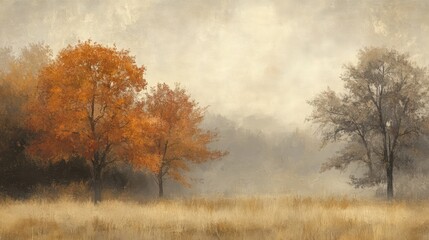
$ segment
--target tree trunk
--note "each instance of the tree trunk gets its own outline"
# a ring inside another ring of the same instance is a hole
[[[386,171],[387,177],[387,198],[389,201],[393,199],[394,194],[393,189],[393,159],[389,159],[389,161],[387,165]]]
[[[93,177],[94,199],[93,197],[94,204],[98,204],[102,200],[101,195],[102,189],[102,185],[101,170],[102,170],[101,166],[98,166],[94,165],[94,170],[93,168],[94,173]]]
[[[163,180],[162,171],[160,171],[158,175],[158,180],[159,194],[159,198],[163,198],[164,194],[163,189]]]
[[[387,196],[387,200],[391,201],[393,198],[393,155],[391,151],[390,150],[390,139],[389,132],[386,131],[385,145],[386,149],[385,151],[387,159],[386,169],[387,187],[387,192],[386,190]]]
[[[367,147],[367,156],[368,162],[367,162],[369,173],[368,172],[368,177],[369,177],[371,182],[375,181],[374,176],[373,164],[372,162],[371,153],[367,146],[366,149]]]
[[[394,157],[391,151],[390,137],[388,131],[385,131],[384,146],[384,154],[386,162],[386,171],[387,189],[386,194],[387,192],[387,200],[389,201],[393,200],[394,193],[393,192],[393,161]]]

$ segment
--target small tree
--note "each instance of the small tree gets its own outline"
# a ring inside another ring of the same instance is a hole
[[[32,113],[28,120],[29,127],[37,132],[37,136],[32,142],[27,152],[44,160],[57,161],[63,159],[68,159],[72,156],[78,156],[87,160],[92,167],[92,172],[94,192],[94,203],[101,202],[102,178],[103,170],[110,164],[117,160],[131,157],[142,160],[142,156],[134,153],[132,149],[141,147],[143,140],[137,137],[137,133],[142,133],[142,123],[145,119],[142,110],[142,100],[138,96],[146,86],[146,82],[143,78],[144,66],[138,67],[135,62],[134,57],[130,56],[128,51],[118,50],[114,47],[108,47],[89,41],[79,43],[75,46],[69,46],[61,51],[53,62],[43,69],[40,74],[36,98],[30,103],[29,108]],[[146,166],[150,164],[146,161],[139,161]]]
[[[343,154],[331,161],[340,162],[347,165],[352,159],[366,162],[373,177],[373,161],[378,159],[378,165],[383,166],[386,172],[385,178],[387,183],[387,199],[393,199],[393,169],[395,165],[401,165],[400,161],[407,157],[398,158],[400,151],[405,145],[409,145],[422,130],[426,115],[425,106],[428,95],[427,90],[427,76],[425,70],[412,63],[407,55],[401,54],[396,51],[383,48],[366,48],[359,52],[359,61],[357,65],[349,65],[345,67],[346,71],[342,78],[346,93],[338,94],[330,90],[323,92],[309,103],[315,108],[309,119],[319,125],[324,140],[335,141],[345,138],[349,141],[358,143],[365,148],[366,158],[360,152],[343,150]],[[372,156],[376,154],[376,159]]]
[[[163,197],[164,192],[163,187],[164,178],[168,176],[177,181],[185,185],[190,186],[182,174],[182,171],[189,171],[188,163],[201,163],[210,160],[219,159],[227,153],[220,151],[210,150],[208,145],[217,138],[217,134],[213,132],[204,130],[199,127],[204,117],[205,108],[200,108],[196,102],[190,98],[189,94],[178,86],[171,90],[167,84],[159,84],[147,94],[146,104],[145,108],[150,117],[157,119],[156,124],[157,131],[152,137],[153,141],[150,148],[147,151],[157,157],[157,167],[153,172],[159,188],[159,197]]]

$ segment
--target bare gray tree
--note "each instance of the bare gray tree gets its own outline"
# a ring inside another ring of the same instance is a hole
[[[387,192],[387,199],[393,199],[393,169],[396,161],[407,158],[398,158],[401,146],[410,144],[423,128],[427,113],[425,109],[428,95],[427,90],[427,78],[426,69],[422,68],[411,62],[407,54],[402,54],[394,50],[383,48],[365,48],[358,53],[358,64],[345,66],[345,72],[341,78],[344,83],[345,93],[338,94],[329,89],[319,94],[316,98],[309,102],[314,108],[309,120],[318,125],[324,142],[346,140],[350,143],[335,157],[331,159],[321,169],[344,168],[352,161],[362,161],[368,165],[368,179],[373,183],[379,180],[374,172],[374,163],[383,166],[386,172]],[[359,144],[361,149],[353,147],[355,143]]]

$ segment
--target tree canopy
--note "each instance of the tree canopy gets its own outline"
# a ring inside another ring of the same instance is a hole
[[[358,53],[358,64],[345,65],[345,71],[341,78],[344,84],[345,92],[337,93],[329,89],[321,93],[308,103],[313,106],[313,111],[309,118],[314,123],[318,125],[321,134],[325,142],[343,140],[349,141],[348,145],[334,158],[324,165],[323,169],[336,168],[344,168],[351,162],[357,161],[366,163],[368,167],[367,182],[372,183],[379,183],[380,179],[374,176],[374,165],[384,168],[386,172],[384,179],[387,183],[387,195],[390,200],[393,196],[393,167],[401,164],[405,158],[400,156],[400,151],[415,140],[417,135],[423,131],[427,115],[426,104],[428,95],[427,90],[428,86],[426,69],[420,67],[411,61],[408,55],[400,53],[395,50],[383,48],[365,48]],[[362,181],[355,181],[355,183],[362,183]]]
[[[154,172],[156,181],[159,187],[159,195],[163,196],[163,180],[166,175],[185,185],[189,185],[186,179],[183,175],[183,171],[189,171],[188,163],[199,163],[220,158],[226,154],[225,152],[210,149],[209,144],[217,139],[217,133],[202,129],[200,125],[204,118],[205,108],[201,108],[194,100],[192,100],[188,93],[178,85],[172,90],[167,84],[159,84],[150,91],[146,96],[146,101],[145,108],[149,116],[157,120],[151,146],[146,151],[156,156],[157,167]]]
[[[114,161],[122,160],[126,157],[136,157],[143,163],[150,165],[143,157],[132,154],[125,156],[119,155],[126,149],[142,147],[143,140],[134,133],[145,130],[137,128],[145,124],[137,124],[145,121],[142,106],[143,102],[140,96],[147,84],[143,76],[145,70],[143,66],[137,66],[134,58],[125,50],[119,50],[114,47],[108,47],[87,40],[74,46],[69,46],[61,51],[52,63],[42,69],[40,73],[36,98],[29,105],[29,109],[33,113],[28,119],[28,126],[37,133],[28,150],[31,155],[46,160],[56,161],[76,156],[86,159],[92,165],[95,195],[94,199],[95,203],[101,200],[101,175],[104,168]]]

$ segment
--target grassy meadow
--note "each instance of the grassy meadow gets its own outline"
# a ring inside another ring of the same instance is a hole
[[[89,201],[82,201],[65,198],[53,201],[49,200],[34,200],[20,201],[4,200],[0,205],[0,239],[132,239],[321,239],[429,239],[429,202],[416,201],[410,202],[400,201],[389,203],[379,200],[360,200],[337,197],[318,198],[314,197],[280,196],[257,196],[253,197],[172,199],[140,202],[128,200],[107,200],[96,206]]]

